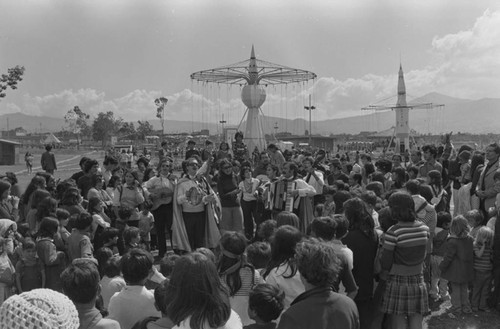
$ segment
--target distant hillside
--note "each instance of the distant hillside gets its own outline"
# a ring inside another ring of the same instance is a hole
[[[498,133],[500,129],[500,99],[488,98],[477,100],[470,100],[455,98],[436,93],[432,93],[408,102],[413,103],[423,103],[446,104],[443,109],[415,109],[410,112],[410,127],[421,133],[440,133],[448,131],[478,133]],[[382,131],[395,125],[395,114],[391,110],[375,113],[363,113],[359,110],[359,115],[345,118],[312,122],[312,133],[324,135],[344,133],[356,134],[362,131]],[[60,131],[62,127],[67,126],[62,118],[41,117],[31,116],[20,113],[0,115],[0,130],[6,130],[8,117],[10,130],[21,126],[29,132],[49,132]],[[287,119],[275,117],[265,117],[263,124],[265,132],[273,132],[276,122],[278,126],[278,132],[286,131],[295,134],[304,134],[309,127],[309,122],[301,118],[293,119]],[[165,133],[171,133],[190,132],[202,129],[209,129],[211,134],[215,134],[218,127],[217,123],[165,120]],[[149,120],[155,129],[161,129],[160,120]]]

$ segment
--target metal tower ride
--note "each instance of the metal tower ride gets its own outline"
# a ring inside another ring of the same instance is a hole
[[[244,132],[244,139],[250,152],[256,147],[261,151],[266,148],[266,142],[261,120],[262,114],[261,107],[266,99],[266,93],[265,88],[269,85],[274,85],[303,82],[312,79],[316,79],[316,74],[308,71],[288,67],[256,59],[253,45],[252,47],[250,59],[233,64],[216,68],[201,71],[191,74],[191,79],[202,82],[211,83],[219,83],[243,86],[241,93],[241,97],[242,101],[246,107],[246,126]]]

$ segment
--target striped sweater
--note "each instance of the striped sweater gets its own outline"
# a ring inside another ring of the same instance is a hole
[[[385,236],[381,259],[381,265],[383,269],[389,271],[390,274],[401,275],[414,275],[422,273],[422,265],[426,255],[427,244],[429,237],[429,228],[424,224],[418,221],[413,222],[399,222],[388,229]]]
[[[492,271],[493,267],[492,260],[492,248],[487,244],[484,248],[483,252],[481,253],[481,247],[474,243],[473,247],[474,251],[474,260],[473,267],[475,271],[483,271],[488,272]],[[478,256],[480,253],[482,256]]]

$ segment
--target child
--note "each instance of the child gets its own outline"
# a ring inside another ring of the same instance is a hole
[[[70,235],[70,233],[67,229],[66,226],[68,225],[70,214],[67,210],[61,208],[57,208],[56,213],[56,218],[58,219],[59,223],[59,228],[55,238],[54,239],[57,249],[60,250],[65,251],[66,249],[67,242]]]
[[[127,224],[132,215],[133,211],[131,208],[127,207],[120,207],[118,211],[118,217],[116,220],[115,225],[119,232],[117,244],[117,246],[119,250],[120,255],[123,255],[125,252],[124,247],[125,245],[123,239],[123,234],[126,228],[128,227]]]
[[[448,282],[441,277],[441,272],[438,265],[442,262],[444,254],[444,246],[449,234],[449,230],[452,219],[450,214],[446,212],[438,212],[437,221],[436,233],[433,239],[433,250],[431,256],[431,284],[430,295],[433,300],[449,300],[450,298],[448,291]]]
[[[145,288],[144,285],[149,276],[152,271],[153,265],[153,257],[149,252],[136,248],[131,250],[122,257],[121,262],[121,271],[127,285],[118,293],[113,295],[110,300],[108,308],[109,318],[119,321],[121,329],[130,329],[140,319],[149,316],[161,316],[160,312],[157,311],[154,305],[155,302],[153,293]]]
[[[100,277],[103,277],[104,273],[104,269],[105,265],[110,258],[114,255],[111,249],[110,249],[106,247],[101,247],[95,251],[94,257],[97,261]]]
[[[203,247],[195,249],[197,250],[195,251],[204,255],[211,261],[216,265],[217,263],[217,259],[213,251],[207,248]]]
[[[475,209],[467,212],[464,217],[466,218],[471,229],[470,233],[469,233],[473,239],[475,239],[479,230],[483,225],[482,225],[484,218],[483,213],[479,210]]]
[[[45,275],[45,284],[44,288],[52,289],[58,291],[62,291],[61,283],[59,278],[61,273],[64,269],[65,265],[65,253],[61,251],[57,251],[53,240],[57,232],[60,223],[55,219],[50,217],[46,217],[41,221],[38,237],[36,241],[36,248],[38,257],[44,267]]]
[[[278,288],[268,284],[263,283],[255,286],[250,293],[249,298],[249,304],[248,313],[250,318],[256,322],[243,327],[245,329],[272,329],[276,328],[276,323],[272,320],[276,320],[281,314],[284,308],[284,292]]]
[[[123,231],[124,251],[125,253],[134,248],[139,248],[140,238],[140,230],[136,227],[128,227]]]
[[[264,270],[266,269],[268,264],[271,259],[271,245],[267,242],[254,242],[248,246],[246,250],[247,258],[248,262],[262,275]]]
[[[471,303],[473,311],[478,311],[491,312],[487,304],[491,289],[491,284],[493,276],[492,273],[493,268],[492,259],[493,238],[494,234],[492,230],[486,226],[482,226],[478,231],[473,247],[474,251],[474,277]]]
[[[91,197],[88,201],[88,211],[92,216],[92,221],[90,233],[90,237],[92,241],[100,235],[105,228],[110,227],[110,223],[106,222],[103,216],[103,202],[99,198],[95,197]]]
[[[138,226],[140,231],[140,235],[141,243],[144,244],[146,250],[150,252],[151,244],[151,235],[150,233],[154,225],[154,217],[152,213],[151,214],[152,202],[147,201],[143,204],[143,208],[139,216],[139,222]]]
[[[462,312],[467,314],[472,313],[472,311],[468,296],[468,283],[473,280],[474,275],[473,268],[473,240],[469,233],[470,229],[466,218],[460,215],[452,220],[450,228],[450,234],[445,245],[444,257],[440,265],[441,276],[450,282],[451,286],[451,305],[450,312]]]
[[[168,317],[167,312],[167,307],[170,302],[173,298],[172,294],[168,294],[167,291],[169,283],[169,280],[164,280],[154,291],[155,305],[156,309],[160,312],[162,316],[160,318],[156,317],[148,317],[138,322],[134,325],[133,329],[148,329],[152,328],[163,329],[169,329],[175,327],[175,325],[172,320]]]
[[[323,213],[324,216],[333,216],[335,213],[335,203],[333,199],[333,197],[335,193],[335,189],[334,189],[330,187],[325,187],[323,194],[325,199]]]
[[[241,318],[243,325],[247,325],[251,322],[248,316],[248,299],[249,293],[253,285],[264,282],[253,266],[247,263],[244,254],[246,247],[246,238],[243,234],[236,232],[226,232],[222,237],[220,241],[222,253],[218,266],[218,270],[221,280],[229,293],[229,298],[231,307]]]
[[[14,282],[15,269],[12,263],[7,254],[6,239],[0,236],[0,305],[8,298],[12,295],[13,282]]]
[[[339,291],[340,282],[342,282],[348,297],[354,299],[358,291],[358,288],[352,274],[353,264],[353,252],[340,241],[347,235],[348,231],[349,223],[345,216],[337,214],[332,217],[320,217],[313,220],[311,224],[311,235],[330,243],[334,248],[337,255],[341,263],[341,267],[337,279],[333,284],[335,291]]]
[[[119,254],[118,244],[119,236],[120,233],[119,230],[113,227],[108,227],[110,228],[105,228],[102,233],[98,240],[95,241],[95,248],[100,249],[98,248],[105,247],[106,247],[112,250],[114,256],[115,255]]]
[[[175,265],[175,263],[180,257],[179,255],[175,254],[168,254],[164,256],[160,262],[159,266],[160,268],[160,273],[168,279],[170,276],[172,272]]]
[[[326,206],[322,203],[320,203],[314,206],[314,211],[313,213],[314,217],[319,217],[323,216],[324,211],[325,207]]]
[[[42,265],[40,261],[36,256],[36,245],[34,241],[30,239],[26,239],[22,246],[22,258],[16,263],[16,280],[17,292],[20,293],[34,289],[43,288],[45,283],[45,273]]]
[[[261,241],[268,242],[270,243],[276,231],[277,227],[277,222],[274,220],[270,219],[265,221],[258,227],[257,236],[258,240]]]
[[[93,258],[93,246],[90,239],[90,233],[93,220],[90,214],[86,213],[82,213],[78,215],[77,221],[74,224],[74,228],[70,236],[69,236],[67,245],[69,261],[71,262],[77,258]]]
[[[102,278],[100,282],[101,287],[101,293],[103,304],[104,309],[107,309],[111,298],[114,294],[121,291],[126,285],[125,281],[121,275],[120,266],[120,256],[113,256],[105,262],[103,269],[103,274]]]
[[[104,318],[96,307],[96,301],[100,291],[99,280],[99,273],[96,265],[93,261],[86,259],[78,259],[71,264],[61,273],[61,278],[64,294],[68,296],[75,305],[79,315],[80,324],[80,328],[94,328],[119,329],[120,327],[117,321]]]

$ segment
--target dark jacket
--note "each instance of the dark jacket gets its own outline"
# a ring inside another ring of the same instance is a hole
[[[463,238],[449,237],[446,242],[444,248],[444,258],[440,265],[441,274],[442,278],[454,283],[466,283],[472,281],[474,277],[473,264],[473,238],[469,236]]]
[[[42,169],[46,171],[50,171],[57,170],[57,167],[55,158],[54,154],[48,151],[47,151],[43,153],[41,157],[41,163]]]
[[[322,287],[318,287],[307,291],[298,296],[292,303],[290,307],[282,315],[277,329],[325,329],[329,328],[358,329],[360,325],[359,322],[359,315],[354,301],[347,296],[333,292],[332,288]]]

